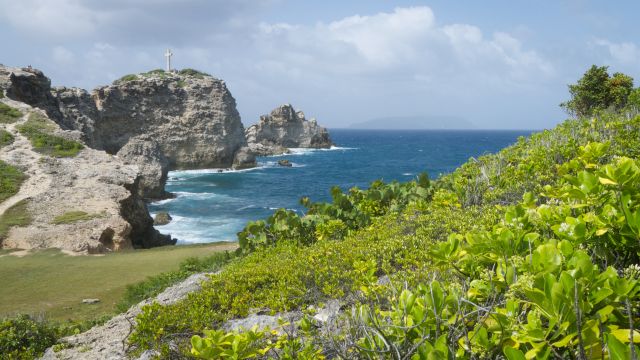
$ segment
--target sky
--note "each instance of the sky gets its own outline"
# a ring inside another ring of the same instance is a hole
[[[380,117],[417,116],[452,116],[464,118],[480,129],[539,129],[552,127],[567,117],[557,105],[568,98],[567,84],[575,82],[591,64],[610,66],[611,72],[623,72],[638,79],[636,86],[640,85],[640,28],[636,23],[640,2],[634,0],[602,1],[576,0],[506,1],[442,0],[428,1],[352,0],[181,0],[0,0],[0,36],[3,40],[0,63],[11,66],[32,66],[43,70],[55,86],[76,86],[90,90],[127,74],[165,67],[164,50],[172,48],[174,68],[195,68],[225,80],[236,101],[244,124],[248,126],[279,105],[289,103],[326,127],[337,128]]]

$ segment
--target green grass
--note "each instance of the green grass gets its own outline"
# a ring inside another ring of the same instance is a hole
[[[75,157],[84,147],[80,142],[69,140],[50,134],[55,128],[48,120],[38,113],[31,113],[27,121],[23,124],[17,127],[21,134],[25,136],[30,140],[34,150],[47,155],[55,157]]]
[[[90,214],[86,212],[82,211],[68,211],[54,218],[51,223],[56,225],[63,224],[67,224],[99,218],[105,215],[102,213],[96,213]]]
[[[5,130],[0,130],[0,148],[8,145],[12,144],[15,139],[13,135]]]
[[[18,110],[3,103],[0,103],[0,123],[13,123],[17,120],[22,116],[22,113]]]
[[[135,74],[127,74],[129,75],[125,75],[118,79],[114,81],[114,83],[125,82],[136,80],[139,77]]]
[[[10,228],[16,226],[26,226],[32,223],[32,217],[28,210],[28,200],[22,200],[6,210],[0,217],[0,240],[4,238],[7,235]]]
[[[180,263],[191,257],[203,257],[235,248],[235,244],[219,243],[202,245],[166,247],[152,249],[113,253],[102,256],[70,256],[53,249],[34,252],[23,257],[0,253],[0,305],[0,316],[10,316],[17,313],[43,313],[51,320],[72,320],[77,321],[94,320],[113,313],[127,291],[127,287],[141,282],[151,276],[156,276],[162,273],[178,270]],[[155,280],[153,285],[142,285],[147,289],[137,292],[151,294],[171,282]],[[100,298],[100,303],[93,305],[80,304],[83,298]],[[129,294],[129,301],[135,301],[140,299],[139,295]]]
[[[188,68],[187,68],[180,70],[178,73],[181,75],[192,76],[201,79],[206,76],[211,76],[211,75],[204,72],[199,71],[194,69]]]
[[[22,183],[27,177],[17,168],[2,161],[0,161],[0,202],[1,202],[14,195],[18,192],[20,187]]]

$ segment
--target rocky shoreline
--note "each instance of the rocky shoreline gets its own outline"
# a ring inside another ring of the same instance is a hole
[[[0,92],[3,96],[2,102],[21,111],[24,116],[15,124],[1,125],[17,140],[12,144],[0,149],[0,159],[22,170],[29,177],[18,193],[0,205],[0,214],[18,201],[29,199],[28,210],[33,219],[30,225],[12,228],[0,243],[0,247],[29,249],[53,247],[80,253],[98,253],[133,248],[145,248],[176,243],[174,239],[155,230],[145,202],[170,197],[164,188],[169,170],[213,168],[247,169],[256,166],[256,156],[283,154],[293,147],[328,148],[333,145],[325,128],[319,126],[315,119],[307,120],[303,112],[297,111],[289,104],[280,106],[245,130],[236,107],[236,103],[224,81],[194,70],[174,72],[156,70],[141,74],[126,76],[109,85],[99,87],[90,92],[80,88],[51,87],[51,82],[41,71],[31,68],[14,68],[0,65]],[[57,135],[81,143],[84,147],[77,156],[61,158],[43,155],[33,150],[28,140],[15,129],[35,113],[41,115]],[[81,221],[59,224],[52,220],[69,212],[87,214]]]

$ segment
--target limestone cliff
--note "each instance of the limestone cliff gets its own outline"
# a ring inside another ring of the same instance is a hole
[[[85,147],[76,156],[59,158],[34,151],[29,140],[18,131],[17,127],[25,122],[31,113],[40,113],[53,135],[69,139],[78,138],[79,133],[62,130],[41,111],[23,103],[6,99],[1,101],[21,111],[24,116],[14,123],[0,125],[15,137],[12,143],[0,148],[0,160],[17,167],[28,177],[17,194],[0,203],[0,214],[19,202],[26,201],[26,212],[31,219],[29,225],[11,228],[5,237],[0,240],[0,247],[25,249],[42,248],[58,248],[75,252],[96,253],[139,247],[150,247],[176,243],[167,235],[161,235],[153,227],[153,222],[138,192],[139,179],[137,166],[126,164],[118,158],[101,151]]]
[[[83,89],[61,87],[51,88],[49,79],[40,71],[29,68],[10,68],[0,65],[0,90],[6,91],[7,97],[45,110],[50,118],[66,130],[77,131],[81,139],[90,147],[116,155],[134,137],[140,151],[141,141],[155,142],[144,146],[151,147],[157,146],[160,150],[137,154],[126,151],[126,162],[141,164],[150,160],[157,165],[167,161],[167,166],[154,167],[162,171],[166,169],[229,168],[248,168],[256,165],[254,154],[246,149],[247,143],[235,100],[227,88],[225,82],[202,73],[191,71],[176,73],[167,73],[160,70],[136,75],[128,75],[110,85],[97,88],[90,93]],[[150,167],[144,167],[140,187],[141,195],[151,198],[164,196],[165,175],[154,173]],[[142,134],[146,140],[140,140]]]
[[[288,148],[330,148],[333,144],[330,139],[327,129],[318,125],[316,119],[307,120],[302,111],[297,111],[289,104],[285,104],[275,109],[268,115],[261,116],[259,122],[251,126],[244,132],[250,149],[254,154],[262,156],[267,155],[274,155],[286,153]]]

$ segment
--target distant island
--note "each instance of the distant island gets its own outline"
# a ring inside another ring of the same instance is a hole
[[[353,124],[348,128],[357,129],[379,129],[402,130],[449,130],[474,129],[475,125],[463,118],[452,116],[396,116],[394,117],[381,117],[358,123]]]

